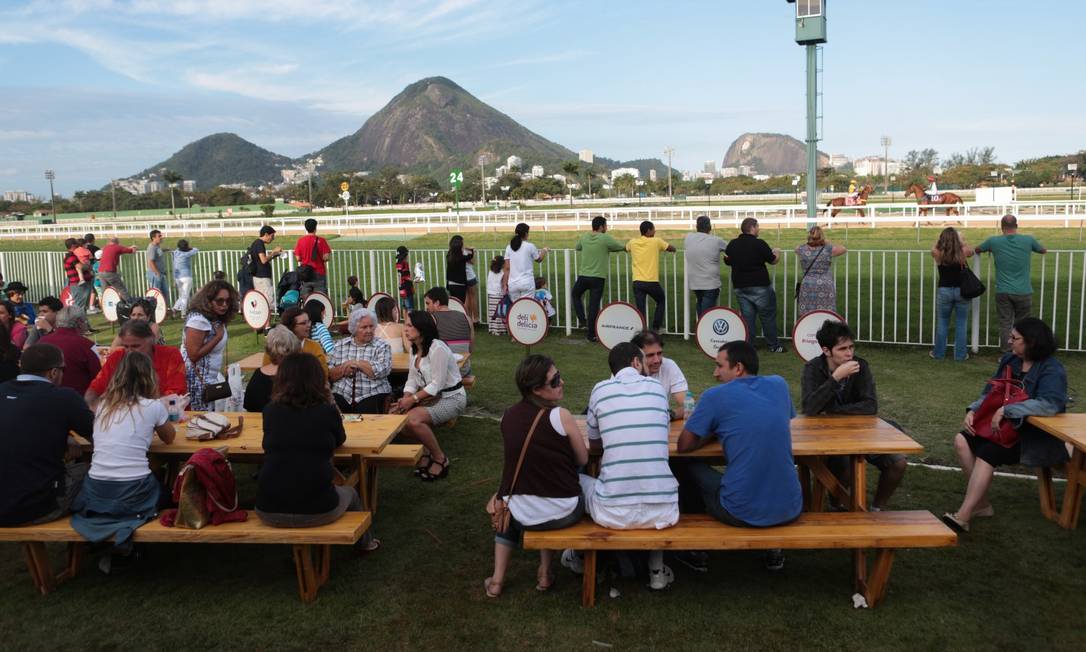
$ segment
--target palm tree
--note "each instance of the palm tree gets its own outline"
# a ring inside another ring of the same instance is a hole
[[[578,178],[580,171],[580,166],[578,162],[574,161],[568,161],[562,164],[561,169],[567,174],[566,181],[567,191],[569,192],[571,208],[573,205],[573,200],[572,191],[569,187],[570,177]]]

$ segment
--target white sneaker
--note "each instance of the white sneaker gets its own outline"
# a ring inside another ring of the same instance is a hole
[[[665,590],[674,580],[674,575],[672,570],[667,565],[663,565],[659,570],[650,570],[650,579],[649,588],[656,591]]]
[[[573,549],[565,549],[562,554],[560,561],[561,565],[576,574],[583,575],[584,571],[584,565],[583,556],[579,554]]]

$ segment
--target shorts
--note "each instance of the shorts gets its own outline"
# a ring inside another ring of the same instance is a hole
[[[626,505],[611,505],[595,493],[597,478],[581,474],[579,479],[585,503],[585,510],[595,523],[603,527],[613,529],[664,529],[675,525],[679,519],[679,510],[677,497],[673,502],[641,503]]]
[[[478,285],[478,279],[476,278],[471,278],[467,280],[465,285],[469,288],[474,287]]]
[[[873,465],[881,471],[885,471],[900,462],[906,459],[904,455],[900,454],[871,454],[865,456],[866,461]]]
[[[989,464],[994,467],[1016,464],[1020,461],[1021,451],[1020,441],[1010,448],[1006,448],[987,439],[963,431],[959,433],[964,437],[972,453]]]

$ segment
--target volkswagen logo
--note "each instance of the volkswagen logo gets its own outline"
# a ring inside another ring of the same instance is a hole
[[[730,328],[728,321],[722,318],[714,320],[712,327],[715,334],[719,336],[722,336],[727,334]]]

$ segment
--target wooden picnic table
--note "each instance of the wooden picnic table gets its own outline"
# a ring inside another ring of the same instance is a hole
[[[240,367],[243,372],[251,372],[263,366],[263,360],[264,352],[260,351],[249,355],[239,361]],[[411,354],[402,351],[402,353],[392,353],[392,373],[408,373],[410,362]],[[464,364],[471,355],[467,355],[455,354],[459,356],[458,361],[458,366],[462,368]]]
[[[1086,485],[1086,414],[1075,414],[1061,414],[1048,417],[1032,416],[1028,417],[1028,422],[1073,447],[1071,458],[1067,465],[1067,485],[1064,495],[1062,507],[1057,516],[1052,483],[1051,468],[1043,468],[1040,475],[1041,509],[1045,517],[1055,521],[1062,527],[1075,530],[1081,511],[1082,499]]]
[[[345,415],[346,442],[335,451],[335,458],[349,462],[351,473],[342,483],[358,488],[367,511],[371,511],[367,489],[365,458],[379,455],[401,430],[406,422],[404,415]],[[165,444],[157,436],[153,438],[149,453],[175,467],[201,448],[227,447],[229,457],[233,460],[243,459],[257,462],[263,459],[263,417],[262,413],[236,412],[220,412],[236,424],[239,418],[243,418],[243,427],[240,436],[228,439],[199,441],[186,439],[186,422],[177,424],[177,434],[172,444]],[[77,437],[86,452],[93,448],[92,443]],[[189,419],[200,412],[185,412]],[[362,416],[362,420],[353,420],[358,416]]]

